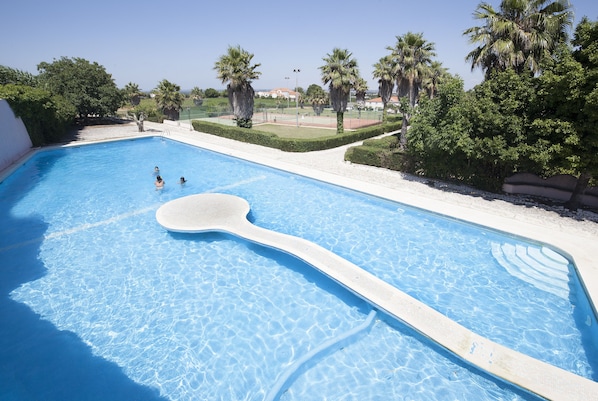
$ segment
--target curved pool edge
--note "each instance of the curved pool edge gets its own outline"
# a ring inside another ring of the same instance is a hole
[[[168,127],[169,131],[168,139],[285,171],[404,204],[415,208],[428,211],[537,242],[547,245],[568,257],[574,264],[580,280],[596,315],[598,300],[598,265],[593,251],[598,240],[594,234],[586,233],[581,237],[573,230],[566,227],[555,230],[548,229],[541,222],[522,219],[515,213],[509,216],[503,216],[484,210],[478,210],[465,202],[462,203],[436,199],[402,190],[398,184],[389,181],[382,184],[361,179],[351,172],[352,167],[351,163],[344,162],[343,168],[348,171],[337,172],[296,162],[288,157],[286,152],[217,137],[196,131],[179,130],[175,127]],[[523,388],[528,388],[525,383],[530,380],[538,380],[538,386],[559,387],[564,382],[564,388],[573,388],[574,392],[557,391],[552,399],[558,400],[583,399],[598,399],[596,383],[590,381],[591,386],[588,393],[584,394],[578,391],[576,382],[580,377],[564,370],[564,375],[556,382],[551,382],[550,378],[530,376],[521,383],[509,380],[514,384]],[[20,159],[0,172],[0,182],[33,156],[37,152],[53,148],[85,146],[91,144],[163,136],[158,132],[139,133],[135,131],[126,136],[75,142],[32,149]],[[517,372],[527,372],[527,366],[518,366]],[[163,125],[155,123],[156,128]],[[370,170],[374,168],[359,166]],[[569,377],[572,382],[567,384]]]
[[[466,362],[492,375],[542,397],[552,400],[594,400],[598,394],[598,383],[503,346],[469,330],[428,306],[334,253],[308,240],[254,226],[245,218],[250,209],[248,201],[233,195],[210,193],[191,195],[165,202],[156,212],[157,222],[168,231],[186,233],[197,233],[214,231],[232,234],[257,244],[282,251],[294,256],[313,267],[379,309],[408,325],[427,338],[451,352]]]

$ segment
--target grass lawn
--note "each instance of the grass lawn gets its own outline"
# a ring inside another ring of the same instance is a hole
[[[294,125],[263,124],[262,124],[254,125],[254,129],[261,131],[272,133],[282,138],[297,138],[312,139],[336,135],[336,129],[330,129],[306,127],[297,127]]]

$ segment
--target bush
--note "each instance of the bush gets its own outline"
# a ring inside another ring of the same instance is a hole
[[[8,85],[0,85],[0,97],[6,99],[16,116],[21,118],[28,132],[33,145],[38,146],[59,141],[63,138],[71,124],[72,124],[76,115],[76,111],[74,107],[63,98],[57,95],[52,95],[48,92],[44,90],[27,86],[10,84]]]
[[[192,123],[194,130],[206,133],[240,141],[274,148],[289,152],[304,152],[329,149],[345,145],[377,136],[400,129],[400,123],[395,123],[366,128],[341,134],[336,134],[332,136],[310,139],[280,138],[274,134],[261,131],[254,129],[241,128],[203,121],[194,120]]]
[[[353,163],[385,168],[398,171],[402,171],[406,169],[408,162],[408,156],[398,149],[399,140],[396,134],[382,138],[365,140],[363,145],[350,147],[345,154],[344,159]]]

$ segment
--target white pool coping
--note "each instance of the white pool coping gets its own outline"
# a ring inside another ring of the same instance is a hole
[[[424,196],[375,180],[363,179],[363,174],[357,174],[361,179],[352,178],[353,166],[346,162],[341,168],[314,168],[301,163],[301,155],[287,153],[276,150],[219,138],[189,130],[183,127],[146,124],[158,128],[161,132],[122,135],[117,139],[162,135],[168,138],[210,150],[352,189],[458,219],[543,243],[566,255],[575,263],[582,283],[594,308],[598,299],[598,265],[595,251],[598,247],[598,235],[573,229],[567,224],[545,224],[539,219],[526,219],[524,215],[517,213],[493,213],[491,203],[489,208],[479,209],[466,202],[453,202],[449,200]],[[328,274],[338,276],[348,288],[356,285],[364,296],[380,308],[397,317],[404,316],[404,321],[470,363],[496,376],[548,399],[555,400],[598,400],[598,383],[509,349],[473,333],[425,305],[404,296],[402,292],[364,271],[351,268],[335,269],[336,262],[343,265],[347,261],[337,256]],[[298,257],[315,266],[322,265],[311,259],[309,250],[305,254],[299,253]],[[18,166],[14,165],[0,175],[8,174]],[[263,244],[280,249],[281,243]],[[373,169],[368,169],[368,174],[375,175],[379,169]],[[82,142],[76,142],[65,146],[78,146]],[[99,138],[93,142],[115,139]],[[339,154],[339,150],[323,154]],[[17,165],[31,156],[27,155]]]

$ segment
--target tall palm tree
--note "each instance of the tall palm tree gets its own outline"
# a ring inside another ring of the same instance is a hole
[[[139,105],[141,96],[142,94],[140,90],[138,85],[131,82],[125,85],[124,90],[125,97],[129,100],[129,101],[132,106],[136,106]]]
[[[480,67],[485,73],[486,80],[494,70],[503,71],[508,68],[512,68],[518,73],[529,71],[534,74],[540,72],[540,63],[542,59],[551,55],[559,44],[567,38],[566,30],[572,26],[573,14],[569,0],[502,0],[499,12],[486,2],[479,4],[474,14],[474,18],[484,21],[483,25],[470,28],[464,31],[463,35],[469,35],[469,42],[478,46],[467,55],[466,60],[471,62],[472,68]]]
[[[333,109],[337,114],[337,133],[342,134],[344,131],[343,121],[351,89],[359,76],[357,61],[352,58],[352,53],[345,49],[334,48],[331,55],[330,53],[322,60],[327,63],[320,68],[324,85],[329,85],[330,97]]]
[[[391,98],[394,87],[393,65],[391,56],[386,56],[381,58],[378,62],[373,65],[374,69],[373,73],[373,77],[378,79],[379,89],[379,95],[381,98],[383,105],[383,111],[382,122],[387,123],[387,106]]]
[[[387,47],[391,52],[393,67],[393,75],[396,80],[398,94],[399,98],[406,97],[408,101],[408,107],[402,107],[401,111],[403,115],[400,142],[401,147],[405,147],[407,143],[407,129],[412,111],[416,104],[419,93],[422,87],[422,82],[429,72],[429,66],[431,62],[431,58],[435,55],[435,45],[425,40],[422,33],[415,33],[409,32],[402,36],[397,36],[397,41],[394,47]]]
[[[191,90],[190,95],[193,101],[196,106],[201,106],[203,103],[204,94],[202,90],[198,87],[196,86]]]
[[[368,88],[367,83],[364,78],[358,77],[354,85],[354,89],[356,94],[356,98],[357,108],[359,112],[359,119],[361,116],[361,111],[365,106],[365,99]]]
[[[436,61],[432,61],[429,67],[428,72],[424,78],[422,82],[422,87],[426,92],[429,98],[433,99],[436,94],[438,86],[449,74],[447,69],[443,67],[441,62]]]
[[[214,68],[217,72],[217,76],[223,83],[227,83],[227,91],[229,102],[238,127],[251,128],[254,109],[254,90],[251,85],[253,80],[258,78],[262,74],[255,70],[262,64],[251,64],[254,55],[241,48],[240,46],[234,47],[230,46],[226,54],[221,56],[215,64]]]
[[[328,95],[318,84],[313,84],[308,87],[306,94],[306,102],[311,103],[314,111],[317,116],[320,116],[323,110],[325,105],[328,104]]]
[[[162,80],[154,91],[155,99],[157,106],[169,120],[178,120],[180,110],[184,100],[184,96],[180,91],[180,86],[170,82],[167,79]]]

